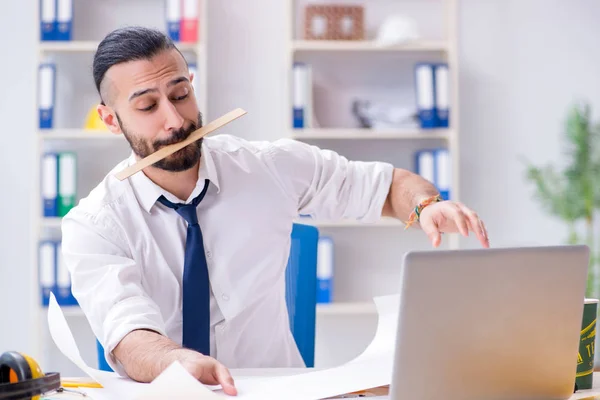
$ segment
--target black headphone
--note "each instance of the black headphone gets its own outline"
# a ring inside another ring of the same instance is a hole
[[[39,395],[60,389],[60,373],[54,373],[44,374],[38,364],[33,358],[21,353],[12,351],[4,353],[0,357],[0,400],[39,400]]]

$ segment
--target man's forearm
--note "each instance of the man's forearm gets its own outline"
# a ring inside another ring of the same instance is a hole
[[[415,206],[420,202],[439,193],[434,185],[419,175],[403,169],[395,168],[393,174],[392,183],[382,211],[382,216],[398,218],[403,221],[407,221],[411,212],[413,211]]]
[[[205,385],[221,385],[225,394],[236,395],[237,391],[232,377],[228,369],[214,358],[180,346],[169,339],[153,331],[145,330],[137,330],[127,334],[112,352],[123,366],[127,374],[131,379],[141,382],[151,382],[173,363],[177,361],[195,378]]]
[[[177,352],[182,351],[186,351],[170,339],[159,334],[153,331],[145,330],[135,330],[126,335],[116,347],[113,351],[114,356],[123,366],[126,372],[131,379],[141,382],[150,382],[155,378],[174,361],[177,359]]]

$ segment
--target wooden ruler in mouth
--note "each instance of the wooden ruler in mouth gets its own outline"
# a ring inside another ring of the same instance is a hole
[[[115,174],[115,177],[121,181],[128,178],[143,169],[152,165],[170,155],[205,136],[210,133],[247,113],[245,110],[238,108],[214,120],[205,126],[202,127],[193,132],[188,138],[181,142],[169,145],[162,148],[132,165]]]

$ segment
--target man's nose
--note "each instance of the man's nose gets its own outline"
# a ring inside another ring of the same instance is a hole
[[[173,130],[177,130],[182,128],[184,123],[184,119],[179,113],[176,107],[169,101],[163,102],[164,106],[165,124],[164,129],[167,131]]]

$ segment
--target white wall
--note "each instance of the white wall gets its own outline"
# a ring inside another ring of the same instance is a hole
[[[0,115],[1,131],[0,158],[0,236],[0,351],[13,350],[31,351],[31,342],[32,334],[28,319],[32,297],[29,292],[31,256],[30,237],[33,233],[31,220],[32,192],[34,185],[31,178],[33,172],[31,166],[34,161],[33,145],[35,140],[34,131],[36,126],[34,98],[35,92],[32,82],[36,69],[34,47],[36,38],[34,20],[32,16],[33,4],[26,6],[21,2],[3,2],[0,14],[0,46],[2,53],[0,64]]]
[[[234,123],[225,127],[224,131],[249,139],[276,139],[286,135],[282,131],[284,118],[286,114],[285,103],[281,100],[286,94],[283,82],[287,75],[285,68],[286,33],[287,22],[282,18],[265,18],[265,9],[272,16],[284,16],[286,11],[286,1],[270,0],[244,1],[234,1],[227,0],[209,2],[209,48],[208,52],[209,62],[208,71],[209,113],[212,119],[238,107],[245,109],[249,113]]]
[[[462,194],[464,199],[482,214],[489,227],[491,245],[500,246],[527,243],[561,243],[566,237],[567,233],[562,224],[546,215],[532,198],[532,186],[524,182],[524,167],[516,158],[523,155],[536,164],[560,162],[564,146],[562,130],[568,106],[575,100],[583,99],[591,101],[595,120],[600,122],[600,54],[597,43],[600,32],[597,18],[600,13],[600,3],[593,0],[562,1],[558,0],[499,0],[493,1],[463,0],[460,15],[460,58],[461,112]]]
[[[489,227],[492,246],[501,246],[519,243],[559,243],[563,237],[562,226],[542,213],[531,197],[531,189],[523,182],[523,167],[517,163],[516,156],[523,153],[536,163],[560,159],[559,134],[567,105],[577,97],[589,98],[596,107],[600,107],[600,58],[596,44],[600,29],[596,21],[600,11],[600,4],[592,0],[553,1],[535,0],[462,0],[460,19],[461,136],[463,200],[481,213]],[[0,120],[3,130],[0,158],[1,175],[0,240],[0,351],[11,349],[32,351],[31,335],[27,317],[30,307],[30,237],[33,233],[30,216],[33,154],[35,115],[32,105],[35,92],[31,79],[35,71],[33,1],[26,4],[5,1],[0,18],[0,42],[3,53],[0,69]],[[281,97],[285,94],[283,90],[286,22],[279,18],[265,19],[261,10],[268,9],[272,16],[284,15],[285,6],[283,0],[217,0],[210,4],[209,90],[210,116],[214,117],[236,107],[246,108],[251,113],[225,129],[246,138],[272,139],[285,135],[281,130],[286,113]],[[382,234],[362,237],[367,245],[377,246]]]

